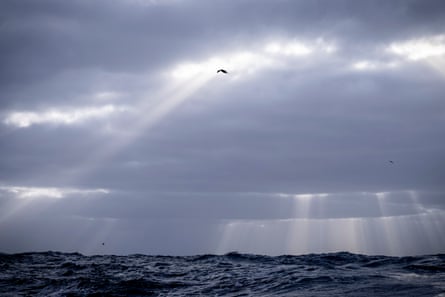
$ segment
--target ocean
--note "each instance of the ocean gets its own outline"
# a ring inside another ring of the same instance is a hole
[[[109,255],[85,256],[78,253],[40,252],[38,253],[0,254],[0,296],[202,296],[387,296],[445,296],[445,254],[409,257],[368,256],[344,252],[324,254],[313,254],[297,256],[263,256],[233,252],[225,255],[205,255],[177,257],[140,255],[119,256]]]

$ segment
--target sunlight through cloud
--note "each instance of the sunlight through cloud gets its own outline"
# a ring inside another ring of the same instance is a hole
[[[24,128],[37,124],[71,125],[93,119],[103,118],[117,112],[121,112],[127,109],[123,107],[117,107],[113,105],[107,105],[100,107],[96,107],[72,109],[60,110],[56,109],[52,109],[40,112],[25,111],[19,112],[10,112],[3,121],[6,125]]]
[[[285,219],[241,220],[229,220],[222,227],[222,236],[218,252],[223,253],[233,250],[243,251],[247,250],[262,254],[303,254],[313,252],[331,252],[347,250],[355,253],[401,255],[410,255],[418,253],[422,249],[427,249],[438,252],[445,243],[445,232],[441,228],[445,220],[445,214],[443,210],[431,208],[422,204],[416,191],[409,190],[392,192],[376,192],[301,194],[274,194],[276,198],[293,199],[294,217]],[[335,207],[339,206],[344,207],[352,197],[367,199],[378,204],[379,212],[376,216],[363,217],[352,214],[348,217],[315,216],[312,207],[334,200],[330,205]],[[264,237],[284,244],[279,247],[263,241]],[[399,209],[407,206],[415,211],[403,211]],[[418,238],[422,238],[422,244],[417,244]]]
[[[98,100],[99,101],[109,101],[117,99],[121,97],[122,95],[121,93],[110,91],[105,91],[103,92],[99,92],[95,94],[94,95],[94,99]]]
[[[1,186],[0,190],[12,194],[15,198],[26,199],[44,198],[59,199],[64,198],[69,195],[83,195],[81,196],[96,194],[107,194],[111,192],[106,189],[81,189],[67,188],[45,187],[31,187],[9,186]]]
[[[395,61],[385,62],[377,61],[363,60],[359,60],[361,61],[354,62],[351,66],[352,69],[356,71],[367,72],[383,70],[394,69],[398,67],[399,63]]]
[[[307,44],[292,42],[281,42],[279,46],[285,51],[272,53],[263,50],[256,52],[248,50],[237,50],[229,52],[222,52],[218,55],[197,61],[181,61],[163,73],[164,83],[157,92],[151,92],[141,97],[141,101],[136,103],[134,109],[141,114],[136,116],[131,131],[127,131],[114,139],[113,143],[101,150],[91,155],[85,163],[76,172],[82,174],[98,165],[137,139],[141,133],[155,125],[179,106],[194,96],[199,90],[218,76],[217,69],[224,68],[229,72],[228,79],[237,79],[245,75],[251,74],[262,68],[281,65],[286,57],[286,53],[296,55],[308,54],[313,51]],[[333,51],[333,46],[322,39],[318,38],[312,42],[314,50],[317,49],[324,53],[329,53]],[[28,120],[16,121],[22,125],[28,125]]]
[[[436,35],[438,36],[427,37],[400,42],[394,43],[388,47],[388,51],[414,61],[426,59],[434,57],[441,56],[445,55],[445,35]]]
[[[206,76],[209,78],[215,76],[216,70],[223,67],[227,69],[232,78],[238,78],[239,75],[252,73],[254,70],[271,64],[272,62],[268,57],[248,51],[239,51],[224,55],[212,57],[201,62],[189,63],[181,63],[173,68],[170,72],[171,77],[176,80],[183,80],[196,78],[198,76]]]
[[[293,57],[301,57],[310,55],[316,52],[327,54],[333,53],[337,49],[334,45],[325,41],[324,39],[319,38],[311,42],[289,41],[277,41],[269,42],[259,47],[263,49],[259,51],[245,50],[235,51],[223,53],[219,55],[211,57],[200,62],[182,62],[173,67],[169,74],[173,78],[179,80],[190,79],[199,75],[214,75],[216,70],[222,67],[227,68],[232,78],[238,78],[242,75],[247,74],[251,74],[261,68],[281,65],[284,60]]]
[[[285,43],[284,43],[273,42],[266,45],[265,50],[267,53],[276,54],[280,54],[290,56],[304,56],[310,54],[313,50],[304,44],[299,42]]]

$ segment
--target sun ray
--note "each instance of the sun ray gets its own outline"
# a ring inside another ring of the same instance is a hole
[[[73,170],[70,176],[71,180],[85,179],[104,163],[116,154],[137,140],[142,134],[146,133],[183,103],[190,98],[202,87],[214,77],[207,75],[200,75],[200,76],[182,81],[175,82],[172,86],[167,87],[162,90],[156,95],[154,101],[149,95],[147,99],[142,101],[135,108],[138,112],[137,117],[133,122],[131,126],[131,131],[125,131],[122,133],[115,133],[111,138],[109,142],[96,151],[91,153],[82,163]]]
[[[113,127],[113,123],[108,125],[109,137],[102,145],[92,152],[78,165],[66,169],[63,182],[68,185],[80,180],[85,180],[96,170],[118,153],[126,148],[168,116],[182,104],[189,100],[206,85],[216,78],[222,77],[216,73],[216,69],[223,67],[227,68],[229,72],[227,79],[231,81],[246,77],[268,67],[286,64],[288,56],[299,57],[308,56],[315,53],[322,54],[329,54],[333,52],[333,45],[320,38],[313,41],[281,40],[266,44],[255,51],[247,49],[223,52],[200,61],[190,62],[183,61],[164,72],[159,73],[160,77],[164,79],[160,89],[140,97],[131,107],[126,108],[124,116],[133,115],[135,119],[131,122],[131,129],[119,129],[119,127]],[[90,118],[113,113],[120,110],[110,104],[100,109],[50,113],[41,115],[29,114],[20,115],[15,121],[19,125],[26,127],[33,123],[50,123],[54,122],[68,124]],[[94,98],[102,100],[113,98],[120,95],[117,93],[97,93]]]

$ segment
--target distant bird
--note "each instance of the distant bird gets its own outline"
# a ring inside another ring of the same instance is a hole
[[[101,244],[104,245],[104,243]]]
[[[227,71],[223,69],[219,69],[218,71],[217,69],[217,73],[221,72],[225,74],[229,73]]]
[[[394,161],[390,160],[389,159],[389,163],[394,164]]]

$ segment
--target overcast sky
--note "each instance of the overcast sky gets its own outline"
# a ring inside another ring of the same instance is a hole
[[[183,255],[236,251],[272,255],[346,251],[369,254],[402,255],[445,253],[445,3],[441,0],[330,0],[323,1],[209,0],[94,0],[57,1],[53,0],[4,0],[0,2],[0,252],[45,251],[76,251],[88,254],[129,254],[133,253]],[[222,67],[228,74],[215,72]]]

